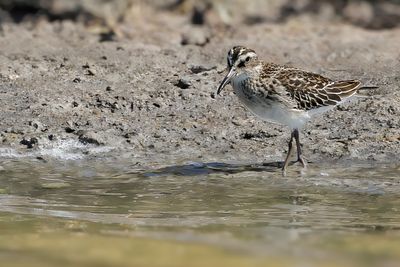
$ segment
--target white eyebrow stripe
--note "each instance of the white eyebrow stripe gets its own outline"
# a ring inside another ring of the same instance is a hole
[[[245,54],[240,55],[239,60],[241,61],[245,61],[245,60],[248,56],[255,57],[258,55],[254,52],[248,52]]]

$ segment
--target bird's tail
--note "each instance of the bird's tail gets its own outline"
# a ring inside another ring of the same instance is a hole
[[[371,90],[380,88],[377,86],[362,86],[364,87],[360,87],[358,90],[358,91],[361,90]]]
[[[356,96],[360,98],[367,98],[371,97],[370,95],[365,92],[368,92],[368,90],[374,90],[380,88],[377,86],[364,86],[360,87],[357,91],[357,92]]]

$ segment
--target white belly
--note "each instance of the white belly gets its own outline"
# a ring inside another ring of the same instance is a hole
[[[269,122],[276,123],[289,126],[292,129],[298,129],[302,127],[310,118],[308,112],[291,109],[289,109],[282,104],[278,103],[272,103],[266,100],[255,95],[250,98],[245,95],[240,84],[243,79],[239,76],[231,80],[233,89],[240,100],[252,113],[256,115],[263,120]]]

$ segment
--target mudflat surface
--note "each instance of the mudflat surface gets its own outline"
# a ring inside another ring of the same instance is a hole
[[[0,35],[0,129],[2,152],[9,148],[22,154],[47,149],[76,147],[93,157],[103,156],[132,157],[140,163],[150,158],[165,161],[177,160],[269,162],[282,160],[286,152],[290,130],[282,126],[262,122],[244,109],[228,85],[221,96],[215,96],[216,89],[225,74],[227,52],[234,45],[245,45],[254,49],[264,60],[295,66],[336,79],[360,79],[367,85],[378,85],[379,89],[366,92],[367,96],[333,110],[310,122],[301,133],[306,159],[317,162],[322,159],[396,161],[400,160],[400,89],[400,29],[368,30],[342,22],[315,22],[305,17],[296,17],[281,23],[265,23],[220,29],[190,24],[187,18],[178,14],[166,14],[160,11],[145,22],[134,23],[129,30],[129,37],[102,42],[99,36],[80,24],[72,21],[3,23]]]

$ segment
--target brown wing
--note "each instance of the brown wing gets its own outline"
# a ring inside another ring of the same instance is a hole
[[[285,89],[287,93],[295,102],[298,109],[309,110],[325,106],[336,105],[341,102],[346,98],[351,96],[359,89],[361,82],[356,80],[338,81],[333,81],[330,79],[317,74],[306,72],[299,70],[287,69],[281,71],[274,77]]]

